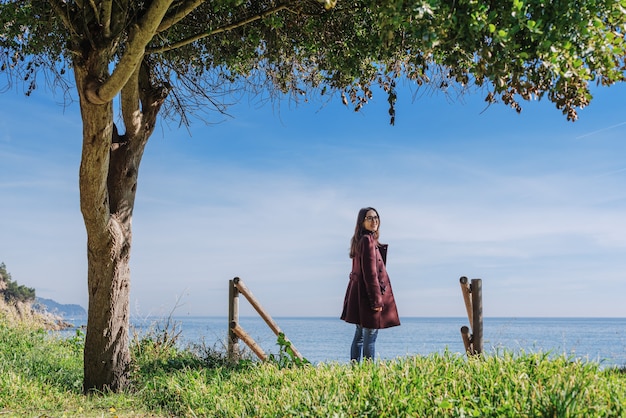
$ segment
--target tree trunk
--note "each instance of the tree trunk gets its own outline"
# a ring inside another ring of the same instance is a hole
[[[107,390],[118,391],[127,384],[130,363],[129,340],[129,298],[130,282],[129,259],[131,240],[130,216],[124,216],[111,207],[108,180],[114,130],[112,104],[94,105],[88,102],[83,94],[93,68],[76,66],[75,75],[80,98],[83,127],[83,144],[79,179],[80,203],[87,233],[88,279],[88,319],[84,353],[84,391]]]
[[[154,129],[157,116],[168,90],[163,86],[152,86],[150,76],[150,68],[146,62],[135,71],[121,91],[121,107],[126,133],[121,136],[113,122],[113,108],[111,103],[101,104],[90,104],[86,93],[98,78],[106,77],[108,61],[95,52],[89,58],[74,67],[83,123],[83,144],[79,180],[81,209],[87,233],[88,269],[88,319],[84,353],[84,392],[108,390],[119,391],[128,385],[130,362],[129,333],[130,255],[132,236],[131,224],[137,186],[139,166],[147,142]]]

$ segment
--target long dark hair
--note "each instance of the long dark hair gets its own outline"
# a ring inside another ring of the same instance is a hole
[[[379,228],[375,231],[372,234],[378,243],[380,224],[380,217],[377,210],[372,207],[366,207],[360,209],[357,217],[354,235],[351,240],[350,253],[350,258],[354,258],[357,254],[358,244],[362,236],[366,233],[370,233],[363,226],[367,212],[373,210],[379,218]]]

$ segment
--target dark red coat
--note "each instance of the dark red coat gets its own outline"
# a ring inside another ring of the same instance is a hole
[[[357,254],[353,259],[352,270],[345,297],[341,319],[349,323],[358,324],[365,328],[378,329],[387,328],[400,325],[399,318],[391,285],[385,266],[387,250],[387,245],[377,245],[375,238],[370,234],[364,234],[359,241]],[[382,306],[382,311],[372,310]]]

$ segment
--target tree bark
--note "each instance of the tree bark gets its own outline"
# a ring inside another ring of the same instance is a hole
[[[106,72],[106,61],[95,56],[89,58],[84,66],[78,65],[74,68],[76,81],[80,98],[81,114],[83,122],[83,143],[79,178],[80,204],[87,234],[88,282],[88,319],[84,353],[84,390],[88,392],[94,390],[107,390],[118,391],[128,383],[130,359],[129,342],[129,291],[130,277],[129,264],[131,229],[130,218],[113,209],[110,204],[109,177],[111,161],[111,150],[115,131],[113,123],[113,108],[111,102],[100,105],[90,103],[84,94],[90,81]]]
[[[84,353],[84,391],[119,391],[128,385],[130,367],[129,322],[130,271],[129,265],[132,239],[132,216],[136,194],[139,165],[147,142],[154,129],[159,109],[167,93],[166,88],[152,86],[149,77],[150,67],[145,63],[133,73],[121,92],[122,112],[126,130],[125,134],[120,134],[113,122],[113,103],[97,104],[90,102],[86,92],[93,86],[94,82],[107,76],[107,60],[102,57],[105,53],[96,51],[74,67],[83,123],[83,143],[79,181],[81,210],[87,233],[88,278],[88,319]]]

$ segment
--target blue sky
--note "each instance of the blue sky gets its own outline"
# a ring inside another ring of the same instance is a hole
[[[388,267],[401,316],[465,316],[458,277],[482,278],[484,316],[625,316],[626,257],[626,85],[595,90],[592,104],[580,112],[580,120],[572,124],[548,101],[525,102],[521,115],[503,105],[486,106],[481,93],[458,97],[401,88],[395,127],[389,125],[385,97],[380,94],[358,114],[339,102],[271,106],[245,100],[230,109],[231,118],[213,114],[209,127],[196,120],[188,131],[173,124],[159,124],[149,143],[141,165],[133,226],[131,315],[227,315],[228,280],[239,275],[272,316],[339,316],[350,267],[348,248],[358,208],[374,205],[381,214],[381,240],[390,244]],[[29,99],[14,90],[0,94],[0,259],[17,282],[35,288],[38,296],[87,306],[86,265],[86,237],[79,208],[78,171],[81,148],[81,124],[77,102],[64,109],[59,98],[42,90]],[[242,316],[253,312],[245,302],[241,303]]]

